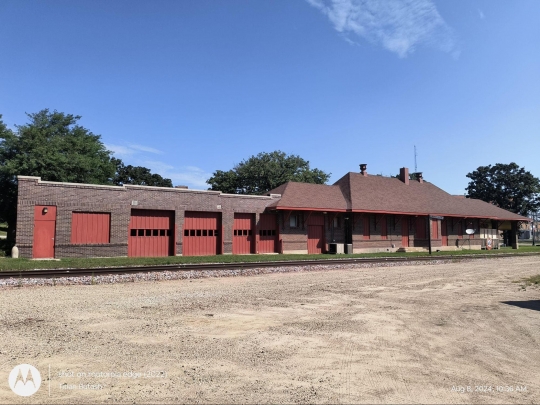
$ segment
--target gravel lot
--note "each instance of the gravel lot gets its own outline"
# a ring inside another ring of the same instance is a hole
[[[123,282],[113,284],[40,286],[30,283],[21,287],[0,286],[0,403],[196,403],[540,403],[540,290],[531,287],[524,290],[516,280],[540,273],[540,257],[523,257],[436,264],[386,267],[317,269],[241,277],[209,278]],[[11,369],[22,362],[37,367],[43,379],[39,392],[28,398],[15,396],[7,384]]]

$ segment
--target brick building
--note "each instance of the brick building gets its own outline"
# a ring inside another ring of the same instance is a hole
[[[47,182],[37,177],[19,176],[18,201],[17,242],[21,257],[35,258],[194,255],[267,253],[322,253],[342,247],[355,253],[366,252],[426,249],[429,245],[436,250],[498,247],[500,229],[512,230],[512,246],[517,249],[517,231],[519,222],[528,219],[481,201],[452,196],[418,176],[418,180],[409,180],[408,169],[402,167],[399,178],[367,175],[366,165],[361,165],[361,173],[348,173],[331,186],[289,182],[262,196],[231,195],[215,191],[202,191],[183,188],[165,188],[129,185],[116,186]],[[475,230],[469,236],[465,230]]]

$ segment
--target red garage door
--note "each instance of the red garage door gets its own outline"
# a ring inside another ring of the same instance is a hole
[[[277,252],[277,244],[278,236],[277,219],[276,215],[272,214],[261,214],[260,216],[258,230],[259,228],[259,236],[258,253],[273,253]]]
[[[168,256],[174,255],[174,211],[154,210],[132,210],[129,228],[128,251],[128,256],[133,257],[145,257]]]
[[[183,255],[190,256],[215,255],[221,252],[220,244],[221,240],[220,236],[221,232],[221,214],[210,212],[186,212],[185,215],[183,235]]]
[[[248,254],[254,252],[254,234],[253,230],[254,224],[254,214],[238,213],[234,213],[233,238],[233,254]]]
[[[317,214],[313,214],[309,216],[307,221],[308,229],[308,254],[316,254],[323,253],[324,239],[324,216]]]

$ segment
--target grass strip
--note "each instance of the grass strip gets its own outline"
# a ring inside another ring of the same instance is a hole
[[[124,267],[143,266],[151,266],[204,263],[243,263],[300,260],[318,260],[322,262],[326,260],[350,258],[401,257],[424,257],[430,255],[425,252],[413,252],[407,253],[387,252],[379,253],[349,254],[329,255],[331,254],[316,255],[300,254],[266,255],[228,255],[206,256],[194,256],[188,257],[180,256],[141,258],[118,257],[114,258],[66,258],[58,260],[44,261],[38,261],[26,259],[18,259],[4,258],[0,259],[0,271],[19,271],[41,269],[82,268]],[[504,248],[489,251],[483,250],[471,250],[438,252],[434,251],[433,255],[441,256],[472,255],[490,255],[505,254],[540,253],[540,246],[530,246],[518,249]]]
[[[540,285],[540,275],[536,275],[525,279],[522,281],[524,282],[526,286],[536,285],[536,286]]]

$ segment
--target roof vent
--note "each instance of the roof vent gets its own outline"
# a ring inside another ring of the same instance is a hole
[[[422,172],[418,172],[414,173],[419,183],[423,183],[423,176]]]
[[[363,176],[367,176],[368,175],[367,172],[367,164],[360,164],[360,169],[361,173]]]

